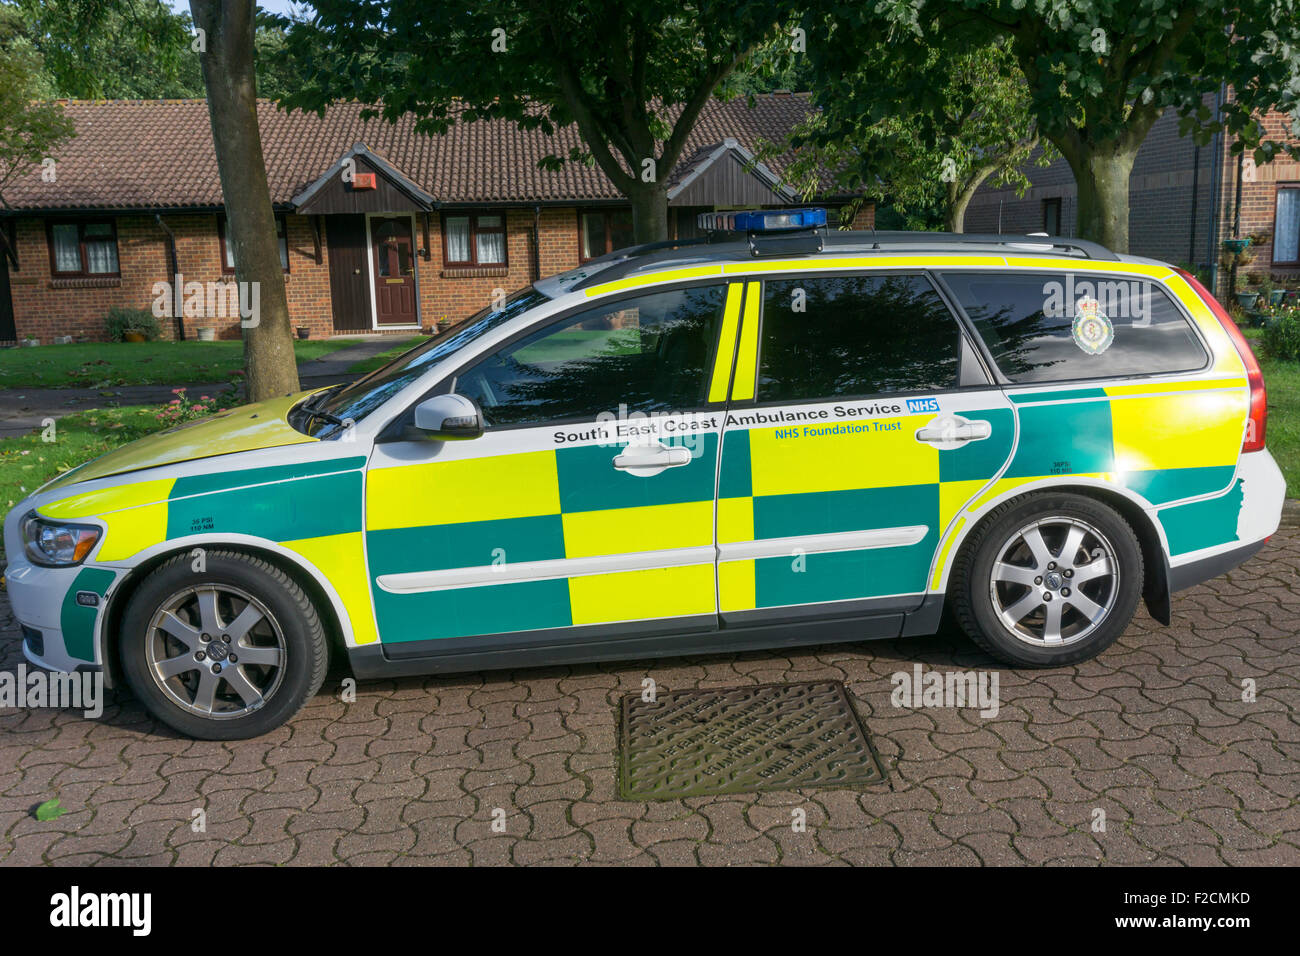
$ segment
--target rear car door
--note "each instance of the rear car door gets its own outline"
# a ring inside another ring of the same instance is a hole
[[[1020,438],[1014,458],[1000,483],[999,492],[1044,481],[1073,479],[1118,486],[1156,509],[1173,556],[1234,543],[1242,504],[1236,472],[1251,400],[1245,371],[1231,344],[1224,339],[1217,361],[1205,344],[1208,336],[1224,337],[1212,315],[1201,325],[1181,308],[1167,286],[1137,271],[1171,274],[1162,267],[1129,266],[1133,273],[1105,273],[1093,265],[1075,270],[1047,269],[946,273],[940,278],[979,332],[1004,380],[1019,421]]]
[[[452,652],[467,644],[486,649],[570,640],[574,630],[600,624],[602,637],[716,629],[713,531],[714,491],[725,389],[710,389],[725,311],[734,340],[738,300],[727,310],[727,285],[718,283],[649,291],[599,304],[523,334],[457,372],[449,388],[478,402],[487,425],[483,436],[469,441],[380,443],[371,461],[367,484],[367,553],[379,631],[387,653],[416,656]],[[723,366],[730,367],[732,341],[727,341]]]
[[[1014,420],[1005,396],[995,387],[960,324],[926,274],[911,272],[792,276],[747,283],[733,385],[724,434],[718,500],[719,600],[723,624],[738,625],[871,616],[878,620],[874,637],[900,632],[903,612],[918,610],[942,570],[940,558],[965,504],[1001,471],[1014,445]]]

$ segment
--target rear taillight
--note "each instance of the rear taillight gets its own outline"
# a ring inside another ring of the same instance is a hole
[[[1254,452],[1265,449],[1265,433],[1267,417],[1267,398],[1262,372],[1250,345],[1228,313],[1219,302],[1199,281],[1195,276],[1182,269],[1176,269],[1179,273],[1212,312],[1232,341],[1246,368],[1250,392],[1249,413],[1242,448],[1242,452]]]

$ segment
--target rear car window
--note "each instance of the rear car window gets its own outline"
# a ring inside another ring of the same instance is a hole
[[[811,400],[904,391],[933,391],[957,386],[961,333],[955,318],[926,278],[919,275],[877,275],[873,276],[810,277],[767,281],[764,288],[759,375],[757,398],[758,402]]]
[[[1003,375],[1013,383],[1035,383],[1157,374],[1196,370],[1204,367],[1208,356],[1189,322],[1159,284],[1141,279],[1071,273],[986,273],[960,272],[941,276],[976,326]]]

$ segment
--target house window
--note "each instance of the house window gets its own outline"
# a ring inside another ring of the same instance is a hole
[[[218,223],[219,242],[221,249],[223,273],[232,274],[235,270],[232,243],[224,216],[218,216]],[[287,225],[284,216],[278,214],[275,218],[277,241],[281,266],[284,272],[289,272],[289,263],[287,239]]]
[[[72,221],[52,222],[48,223],[48,238],[50,250],[52,273],[57,276],[120,276],[115,226],[111,221]]]
[[[1042,231],[1049,236],[1061,236],[1061,215],[1062,201],[1060,197],[1042,200]]]
[[[507,250],[505,220],[505,214],[452,214],[443,216],[444,262],[446,266],[466,267],[481,266],[507,266]]]
[[[631,210],[617,210],[583,211],[579,213],[579,228],[580,260],[584,261],[604,255],[609,252],[635,244]]]
[[[1300,184],[1290,184],[1278,187],[1276,198],[1275,218],[1273,240],[1273,263],[1277,265],[1300,266]]]

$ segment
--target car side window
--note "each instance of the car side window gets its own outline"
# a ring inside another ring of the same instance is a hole
[[[764,291],[757,400],[761,402],[815,400],[833,397],[947,389],[957,386],[962,337],[956,319],[923,275],[874,275],[864,276],[809,277],[766,281]]]
[[[603,305],[564,319],[506,346],[457,375],[454,391],[477,400],[489,427],[519,426],[574,419],[591,419],[603,412],[618,413],[622,405],[629,412],[675,412],[704,405],[725,296],[725,284],[662,291]]]
[[[999,273],[955,272],[941,276],[975,325],[1002,374],[1012,383],[1038,383],[1190,371],[1204,367],[1207,353],[1183,314],[1157,283],[1125,277],[1077,273]]]

